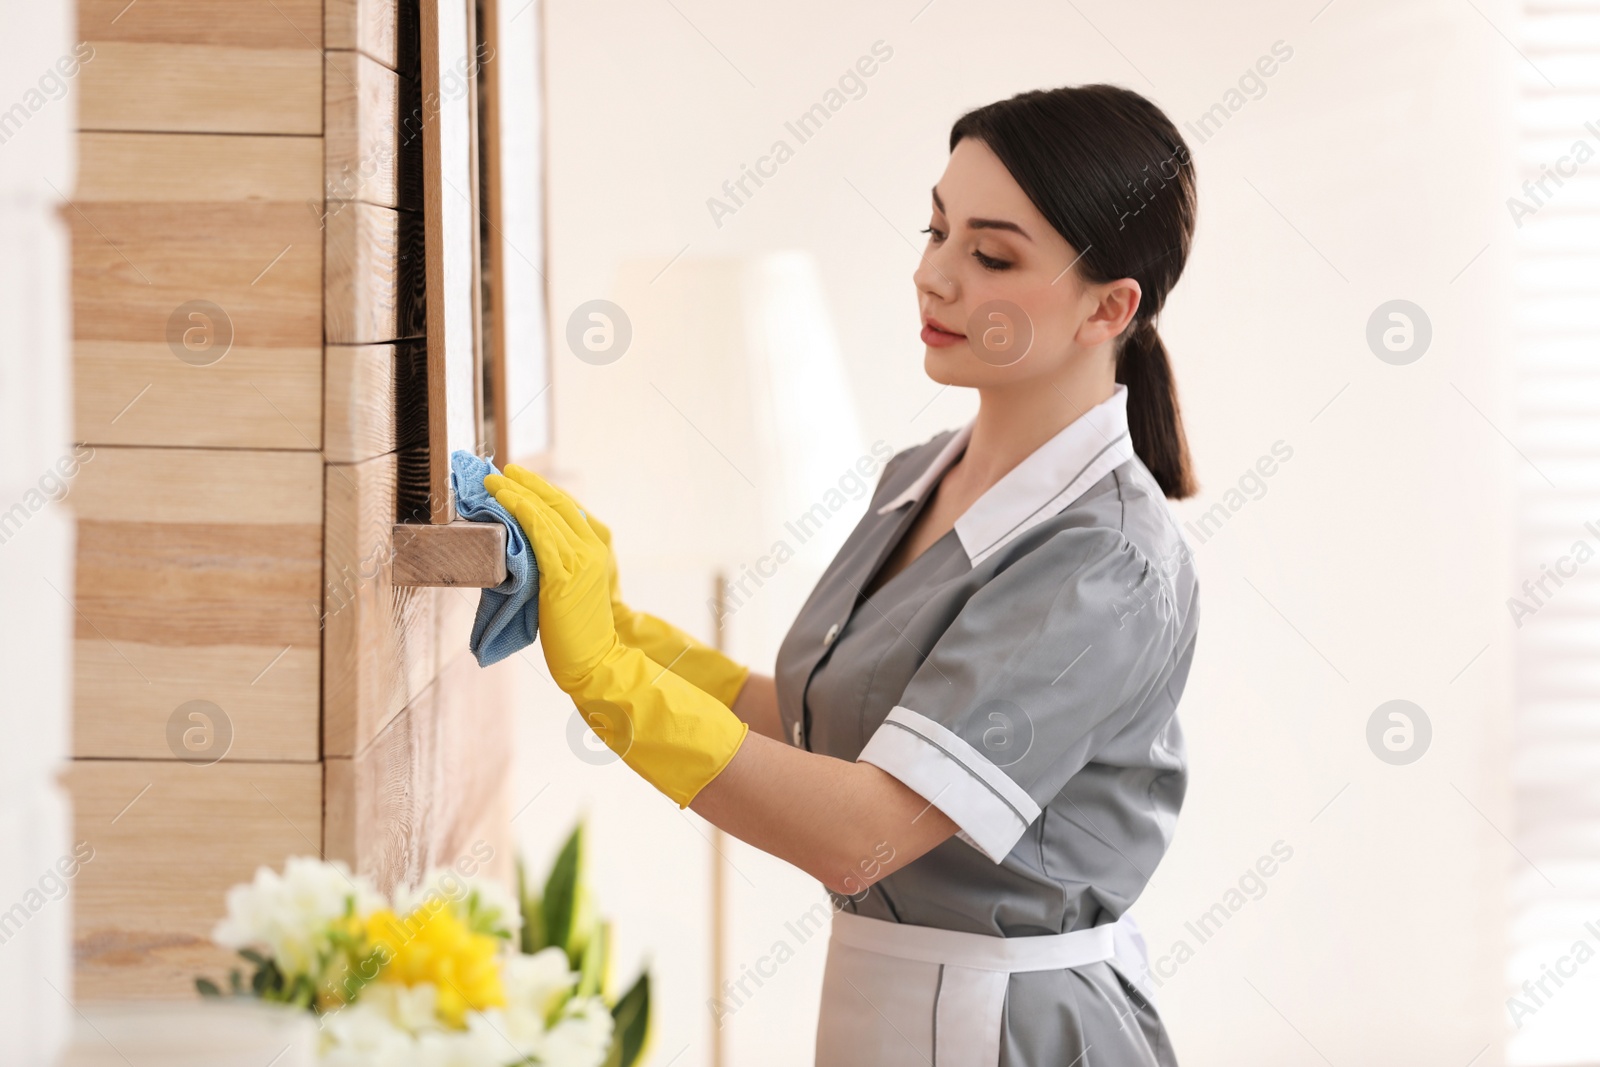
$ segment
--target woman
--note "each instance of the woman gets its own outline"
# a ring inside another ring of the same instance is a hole
[[[1154,320],[1186,260],[1195,222],[1195,176],[1185,142],[1158,108],[1129,90],[1099,85],[1023,94],[968,113],[953,126],[948,167],[933,190],[928,245],[915,275],[930,378],[980,392],[975,420],[897,454],[887,466],[867,511],[808,599],[780,649],[774,677],[760,676],[620,600],[608,531],[564,493],[519,467],[484,483],[530,533],[540,570],[540,634],[552,676],[625,761],[683,807],[821,879],[837,903],[818,1030],[818,1064],[1050,1067],[1176,1063],[1144,981],[1143,943],[1126,915],[1167,848],[1186,786],[1184,747],[1175,709],[1195,651],[1197,585],[1187,547],[1163,500],[1195,491],[1173,381]]]

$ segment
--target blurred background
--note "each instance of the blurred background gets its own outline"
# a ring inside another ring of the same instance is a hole
[[[1158,102],[1188,139],[1200,181],[1199,229],[1190,262],[1161,319],[1202,489],[1173,508],[1197,552],[1204,622],[1181,712],[1193,772],[1175,843],[1136,907],[1159,979],[1158,1004],[1183,1064],[1600,1065],[1600,726],[1600,562],[1600,293],[1600,8],[1576,1],[1324,0],[1211,4],[925,0],[757,9],[717,0],[546,1],[543,14],[547,425],[536,434],[548,473],[612,526],[626,597],[768,673],[787,625],[864,507],[885,457],[972,417],[977,397],[926,379],[912,277],[952,122],[965,110],[1026,89],[1108,81]],[[501,668],[516,742],[506,812],[520,850],[542,861],[586,817],[595,894],[614,923],[616,968],[651,967],[657,990],[650,1064],[810,1064],[826,939],[799,932],[828,900],[817,882],[674,808],[584,734],[532,651]],[[20,497],[72,438],[61,408],[67,283],[60,194],[2,145],[5,501]],[[4,556],[6,701],[19,747],[61,747],[70,521],[34,520]],[[67,1010],[33,975],[67,977],[59,948],[24,967],[14,944],[0,946],[0,1003]],[[7,867],[23,863],[38,817],[23,783],[8,800]],[[10,3],[6,18],[55,37],[43,62],[71,46],[72,28]],[[625,342],[586,343],[585,330],[619,328]],[[61,578],[59,593],[35,587],[36,566]],[[7,32],[4,67],[29,44]],[[65,944],[67,909],[50,913]]]

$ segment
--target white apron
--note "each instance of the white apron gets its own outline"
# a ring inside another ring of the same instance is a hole
[[[995,1067],[999,1062],[1004,1006],[1010,973],[1065,969],[1107,960],[1153,1004],[1145,943],[1131,915],[1125,913],[1119,921],[1065,934],[1006,938],[897,923],[835,912],[826,963],[815,1063],[829,1067]]]

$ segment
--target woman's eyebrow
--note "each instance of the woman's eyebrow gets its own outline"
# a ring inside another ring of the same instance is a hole
[[[978,229],[993,229],[1014,232],[1031,241],[1031,236],[1017,224],[1007,220],[978,218],[971,218],[966,221],[969,228]],[[936,186],[931,189],[933,204],[941,214],[947,213]]]

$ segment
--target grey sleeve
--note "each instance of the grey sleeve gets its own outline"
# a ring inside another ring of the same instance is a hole
[[[960,826],[962,838],[999,863],[1064,784],[1125,726],[1168,675],[1181,628],[1171,586],[1164,573],[1117,530],[1102,527],[1062,530],[996,575],[965,603],[913,676],[901,698],[857,758],[883,768],[930,801]]]

